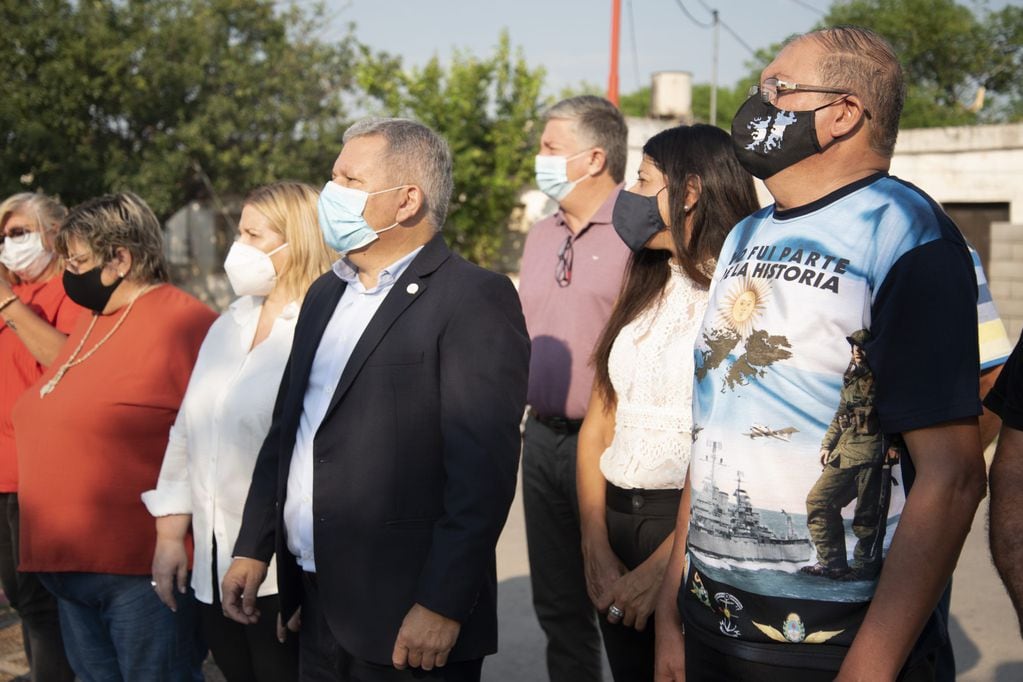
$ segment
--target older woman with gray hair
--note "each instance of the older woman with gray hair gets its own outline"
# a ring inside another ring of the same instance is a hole
[[[0,338],[0,422],[0,581],[11,605],[20,615],[27,657],[35,680],[71,680],[74,676],[66,659],[58,619],[56,602],[34,574],[18,572],[19,507],[17,459],[11,413],[15,401],[43,372],[59,352],[81,309],[67,298],[60,276],[61,262],[54,252],[54,236],[67,211],[58,201],[43,194],[21,193],[7,198],[0,205]]]
[[[159,222],[144,201],[131,193],[99,197],[76,207],[64,221],[56,238],[56,251],[65,259],[64,286],[73,301],[92,312],[82,316],[48,370],[16,402],[13,413],[21,479],[21,569],[38,572],[43,584],[56,596],[68,659],[80,680],[192,680],[198,662],[193,645],[194,619],[191,599],[180,599],[176,612],[165,608],[149,581],[156,536],[152,521],[139,496],[155,484],[167,442],[200,346],[216,314],[192,297],[168,284]]]

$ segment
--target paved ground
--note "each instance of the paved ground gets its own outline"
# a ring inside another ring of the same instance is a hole
[[[960,682],[1023,682],[1023,644],[1011,605],[991,564],[987,544],[986,529],[987,507],[986,502],[978,514],[955,573],[952,606],[952,634],[955,645]],[[541,682],[545,680],[544,639],[532,611],[521,500],[517,496],[506,528],[498,546],[500,652],[487,660],[484,670],[484,682]],[[7,682],[27,672],[17,618],[8,610],[0,610],[0,682]],[[212,664],[207,664],[207,681],[221,682],[222,678]]]
[[[1012,607],[991,562],[987,544],[987,505],[986,501],[978,513],[960,559],[954,578],[951,629],[957,660],[958,681],[963,682],[1023,682],[1023,643]],[[538,682],[546,680],[544,657],[544,638],[532,611],[521,500],[517,498],[498,547],[500,652],[486,661],[483,682]]]

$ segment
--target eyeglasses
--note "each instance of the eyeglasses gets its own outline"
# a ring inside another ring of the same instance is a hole
[[[558,260],[555,274],[557,283],[561,287],[566,287],[571,284],[573,257],[573,240],[570,234],[558,252]]]
[[[2,245],[7,238],[16,240],[25,236],[33,232],[29,229],[20,227],[12,227],[4,231],[0,231],[0,245]]]
[[[65,269],[74,273],[77,275],[82,264],[90,258],[91,254],[86,253],[75,256],[68,256],[65,260]]]
[[[788,92],[797,91],[838,94],[842,95],[854,95],[850,90],[822,86],[791,83],[775,78],[766,78],[761,85],[752,85],[746,93],[750,97],[759,94],[762,102],[768,104],[775,105],[779,95]]]

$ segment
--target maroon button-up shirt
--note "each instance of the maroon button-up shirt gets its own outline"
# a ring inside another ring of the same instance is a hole
[[[585,414],[592,387],[594,372],[590,362],[594,347],[606,323],[619,290],[630,252],[612,227],[612,211],[621,187],[613,191],[584,227],[574,237],[561,211],[536,223],[527,237],[521,264],[519,292],[532,345],[527,403],[540,415],[581,419]],[[569,237],[572,237],[573,263],[570,285],[560,287],[556,277],[559,252]]]

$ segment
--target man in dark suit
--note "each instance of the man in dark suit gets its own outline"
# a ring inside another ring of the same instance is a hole
[[[399,119],[368,119],[351,126],[319,203],[320,223],[328,243],[345,256],[308,291],[296,328],[291,356],[280,386],[273,423],[257,461],[232,564],[223,582],[224,614],[246,624],[258,618],[254,596],[276,551],[282,616],[294,630],[301,612],[300,660],[302,680],[406,680],[415,679],[479,680],[483,657],[497,650],[495,546],[514,494],[528,371],[529,342],[516,292],[508,279],[471,265],[449,251],[440,234],[452,188],[450,152],[442,139],[421,123]]]

